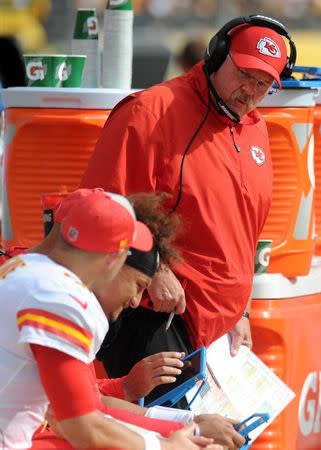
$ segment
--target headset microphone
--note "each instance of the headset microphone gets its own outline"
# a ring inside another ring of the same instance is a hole
[[[211,81],[207,66],[204,63],[203,68],[203,70],[207,79],[208,87],[214,98],[215,98],[217,110],[227,117],[233,122],[237,124],[241,121],[241,117],[234,111],[228,107],[228,106],[218,94],[212,82]]]

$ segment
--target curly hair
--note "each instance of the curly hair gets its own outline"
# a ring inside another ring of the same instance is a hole
[[[164,205],[166,201],[171,197],[170,194],[163,192],[159,192],[155,193],[137,193],[126,196],[133,206],[138,220],[146,224],[149,228],[153,236],[155,246],[159,253],[160,257],[161,263],[169,266],[170,267],[182,260],[180,253],[173,245],[173,243],[181,228],[181,222],[179,216],[176,214],[169,214],[169,212]]]

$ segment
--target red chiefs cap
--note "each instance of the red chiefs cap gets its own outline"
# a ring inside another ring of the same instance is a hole
[[[111,193],[106,193],[101,189],[88,189],[87,195],[83,195],[77,200],[73,201],[73,205],[66,211],[61,223],[61,234],[64,240],[69,244],[75,247],[89,252],[108,253],[131,247],[146,252],[151,250],[153,243],[153,238],[151,232],[145,224],[136,220],[134,209],[126,198],[120,195]]]
[[[287,48],[284,40],[280,34],[269,28],[253,26],[241,27],[234,32],[231,36],[230,52],[234,62],[238,67],[246,69],[254,69],[261,70],[271,75],[277,82],[281,89],[280,75],[285,66],[287,58]]]

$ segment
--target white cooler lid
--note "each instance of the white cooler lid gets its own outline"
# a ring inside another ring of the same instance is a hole
[[[268,95],[262,100],[258,106],[259,108],[264,107],[305,107],[312,106],[312,107],[316,104],[316,100],[319,93],[319,88],[299,88],[297,89],[284,89],[280,90],[278,89],[273,93]]]
[[[321,257],[315,257],[314,256],[309,274],[305,276],[299,276],[291,278],[287,278],[280,274],[256,274],[254,277],[252,292],[252,299],[282,299],[317,294],[321,292]]]
[[[2,89],[1,94],[5,108],[48,108],[83,109],[111,109],[120,101],[129,94],[138,91],[136,90],[108,89],[90,88],[48,88],[26,87],[11,87],[13,88]]]

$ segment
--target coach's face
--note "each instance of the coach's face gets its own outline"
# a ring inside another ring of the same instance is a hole
[[[229,54],[221,67],[211,75],[211,80],[219,95],[230,108],[242,117],[244,115],[256,108],[259,103],[269,91],[274,81],[273,77],[269,74],[261,70],[247,69],[243,69],[236,66],[232,58]]]

